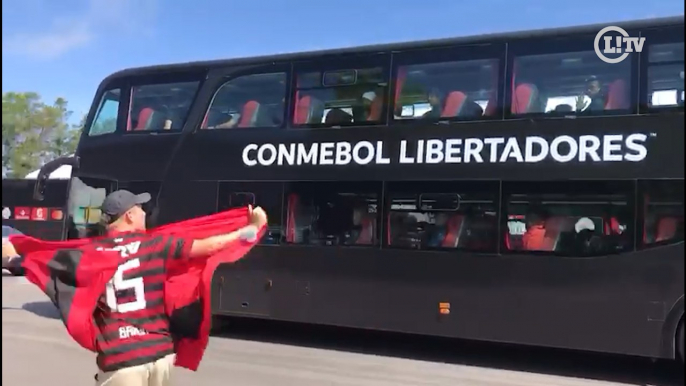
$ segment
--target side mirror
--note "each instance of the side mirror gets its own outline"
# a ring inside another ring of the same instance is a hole
[[[38,201],[43,201],[45,197],[45,189],[50,175],[61,166],[67,165],[72,167],[72,173],[78,169],[79,165],[79,158],[76,156],[63,156],[49,162],[44,165],[40,170],[36,179],[36,182],[34,186],[33,198]]]

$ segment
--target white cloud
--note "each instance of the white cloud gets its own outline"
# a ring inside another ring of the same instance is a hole
[[[155,15],[156,0],[86,0],[85,8],[52,18],[52,22],[43,30],[27,33],[17,33],[3,38],[3,54],[15,54],[43,60],[56,58],[76,49],[87,45],[98,39],[103,32],[127,33],[132,32],[143,33],[149,32]],[[144,25],[146,29],[141,29],[139,25]]]

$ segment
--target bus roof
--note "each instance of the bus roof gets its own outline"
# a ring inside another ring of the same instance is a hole
[[[601,29],[609,25],[619,26],[625,29],[641,29],[684,24],[684,15],[616,22],[610,22],[568,27],[539,29],[514,32],[495,33],[452,38],[445,38],[429,40],[371,45],[321,50],[237,58],[187,62],[130,68],[113,73],[105,79],[105,81],[115,78],[160,73],[225,66],[245,65],[269,62],[279,62],[310,59],[347,54],[361,54],[388,51],[399,51],[436,46],[442,46],[468,44],[485,44],[509,40],[543,37],[554,35],[588,34],[596,33]]]

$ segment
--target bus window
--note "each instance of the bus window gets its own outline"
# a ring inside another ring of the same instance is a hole
[[[682,242],[684,238],[684,185],[683,180],[652,180],[648,181],[640,181],[639,185],[642,196],[643,204],[643,235],[641,245],[645,247]]]
[[[265,235],[260,241],[261,244],[270,245],[280,244],[282,235],[282,223],[281,219],[283,195],[283,185],[279,182],[223,182],[219,184],[218,210],[221,211],[236,208],[244,208],[250,205],[263,207],[268,216],[267,231]]]
[[[194,82],[173,83],[133,86],[131,92],[132,93],[128,127],[128,131],[156,131],[169,130],[180,131],[183,127],[200,82]]]
[[[201,127],[203,129],[217,129],[263,127],[281,127],[283,122],[285,107],[286,81],[287,77],[285,73],[271,73],[269,74],[252,74],[231,79],[222,85],[215,94]]]
[[[119,104],[121,93],[121,89],[113,89],[104,92],[94,119],[88,132],[88,136],[95,136],[113,133],[117,130]]]
[[[684,42],[676,43],[649,45],[648,64],[647,100],[650,108],[657,108],[674,107],[679,106],[683,107],[684,103]]]
[[[499,72],[499,63],[497,59],[461,61],[415,64],[398,67],[396,84],[395,119],[465,119],[469,120],[478,119],[484,116],[491,116],[497,113],[497,92]]]
[[[296,73],[296,81],[297,85],[294,100],[293,126],[301,127],[333,127],[350,126],[381,123],[384,119],[383,113],[387,87],[387,75],[382,66],[371,68],[356,68],[326,71],[305,71]]]
[[[296,183],[291,185],[286,194],[286,215],[284,235],[284,239],[286,243],[332,246],[365,246],[378,245],[378,205],[381,187],[380,183]]]
[[[497,251],[498,227],[497,209],[498,205],[498,183],[484,183],[472,184],[470,191],[462,191],[466,183],[423,183],[420,191],[401,183],[390,184],[388,190],[387,209],[385,221],[386,244],[391,247],[413,249],[455,249],[493,253]]]
[[[628,112],[630,108],[630,85],[631,59],[614,64],[609,64],[602,61],[593,50],[589,51],[520,56],[515,58],[513,72],[513,87],[511,91],[511,115],[541,114],[564,115],[576,114],[589,115],[600,115],[610,112]]]
[[[581,257],[623,252],[633,248],[633,225],[634,213],[632,201],[633,184],[629,182],[576,181],[572,182],[552,182],[543,184],[539,182],[513,182],[504,184],[506,212],[505,217],[507,225],[504,229],[504,242],[506,249],[511,251],[542,252]]]

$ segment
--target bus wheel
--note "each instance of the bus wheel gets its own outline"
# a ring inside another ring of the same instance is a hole
[[[678,354],[679,358],[683,364],[686,357],[686,353],[684,350],[684,333],[685,335],[684,327],[684,323],[683,318],[681,322],[680,322],[678,331],[676,339],[677,339],[676,346],[677,346]]]

